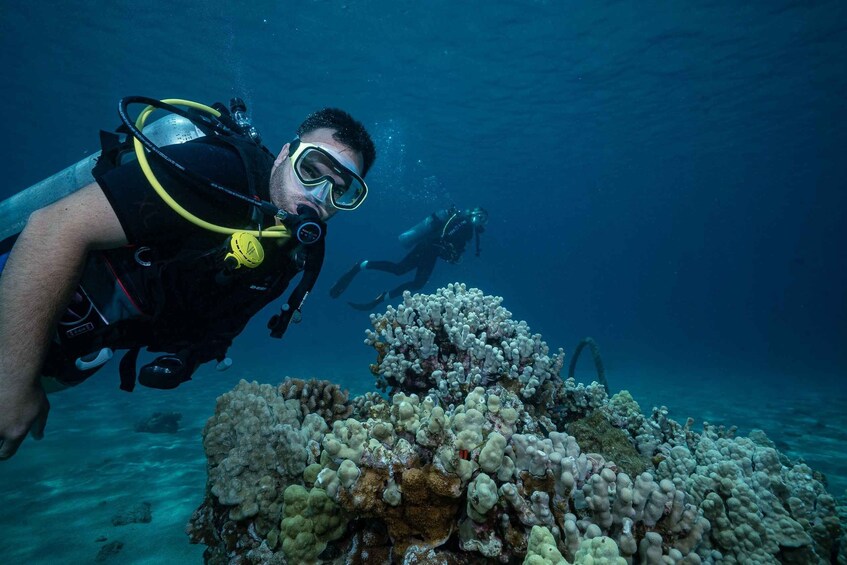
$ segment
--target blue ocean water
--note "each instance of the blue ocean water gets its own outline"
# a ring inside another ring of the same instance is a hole
[[[372,387],[373,351],[362,344],[369,317],[327,297],[328,288],[355,260],[401,257],[396,235],[432,211],[450,205],[486,207],[492,217],[478,259],[469,252],[458,266],[438,264],[427,291],[457,280],[504,297],[504,305],[555,348],[570,350],[587,334],[600,343],[612,387],[632,389],[643,408],[666,403],[675,416],[762,428],[786,450],[828,475],[835,495],[847,488],[847,463],[835,456],[844,447],[847,363],[847,242],[843,220],[847,207],[847,111],[842,99],[847,91],[847,4],[840,2],[560,2],[556,0],[425,2],[371,0],[283,2],[117,2],[1,3],[0,48],[6,104],[3,199],[98,149],[98,130],[117,126],[117,99],[130,94],[211,102],[241,95],[271,148],[282,147],[306,113],[327,105],[343,107],[370,127],[379,155],[368,180],[372,193],[363,208],[332,220],[324,272],[297,326],[280,342],[268,339],[265,324],[273,310],[260,314],[233,347],[234,370],[220,377],[207,370],[173,394],[118,392],[116,366],[83,387],[56,397],[45,442],[27,442],[15,459],[0,465],[3,495],[21,506],[54,491],[57,501],[95,488],[104,501],[121,484],[95,480],[104,460],[142,465],[141,480],[163,481],[155,469],[190,469],[178,488],[188,508],[203,499],[203,472],[199,430],[214,408],[213,399],[243,377],[275,383],[287,376],[331,379],[359,393]],[[195,409],[181,448],[195,466],[142,461],[135,438],[106,433],[155,407]],[[364,273],[344,296],[363,301],[398,283],[386,274]],[[74,536],[46,511],[31,520],[61,538]],[[88,481],[59,483],[66,464]],[[1,503],[0,524],[21,515]],[[178,541],[187,516],[173,517]],[[50,562],[33,550],[12,555]],[[87,413],[76,424],[70,409]],[[45,234],[44,245],[62,245]]]

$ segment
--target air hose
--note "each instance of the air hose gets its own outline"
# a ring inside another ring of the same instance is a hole
[[[218,121],[191,114],[173,106],[180,105],[207,113],[216,118],[220,116],[220,112],[214,108],[195,102],[179,99],[167,99],[160,101],[143,97],[128,97],[121,100],[118,108],[121,119],[131,132],[135,151],[140,167],[157,194],[177,213],[188,221],[200,227],[217,233],[228,234],[243,232],[258,237],[268,237],[287,238],[291,237],[291,232],[286,226],[270,226],[263,230],[245,230],[216,225],[201,219],[186,210],[170,196],[155,176],[150,166],[144,148],[148,149],[181,172],[234,198],[242,200],[261,209],[265,213],[278,217],[284,213],[271,204],[255,200],[204,178],[183,167],[165,155],[141,132],[148,117],[157,108],[166,110],[213,129],[226,135],[235,133]],[[133,123],[129,118],[127,108],[129,103],[144,103],[148,104]]]

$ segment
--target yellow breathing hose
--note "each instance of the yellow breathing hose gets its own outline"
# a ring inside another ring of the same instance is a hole
[[[135,152],[140,166],[150,184],[156,192],[168,206],[185,219],[195,225],[213,232],[231,235],[237,233],[247,233],[256,237],[290,238],[291,234],[289,229],[282,225],[270,226],[263,231],[237,229],[216,225],[199,218],[185,209],[170,196],[155,176],[149,164],[143,144],[135,137],[133,140]],[[165,99],[161,101],[171,105],[185,106],[206,112],[216,117],[220,117],[220,112],[208,106],[195,102],[179,99]],[[149,115],[157,108],[148,105],[139,115],[134,125],[141,131]]]

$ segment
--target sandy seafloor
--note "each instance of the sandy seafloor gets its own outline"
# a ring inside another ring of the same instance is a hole
[[[201,441],[202,426],[214,410],[216,396],[233,387],[242,376],[252,380],[255,376],[243,368],[220,374],[201,368],[194,380],[173,391],[155,391],[140,387],[130,395],[118,389],[115,369],[107,369],[92,382],[51,396],[52,409],[45,438],[38,443],[28,439],[14,459],[0,464],[0,564],[96,563],[101,548],[108,542],[123,542],[120,552],[101,562],[127,564],[202,563],[203,546],[190,545],[183,530],[189,517],[205,496],[205,462]],[[773,386],[790,379],[743,375],[683,375],[637,370],[608,370],[611,390],[629,389],[646,414],[653,405],[668,405],[671,417],[683,423],[690,414],[701,425],[703,420],[716,424],[737,425],[743,435],[755,427],[765,430],[781,451],[793,458],[802,457],[812,468],[827,475],[831,494],[844,497],[847,486],[847,453],[844,449],[847,433],[847,392],[834,384],[829,388],[817,386],[814,392],[806,392],[796,377],[797,387]],[[135,433],[135,423],[158,411],[179,411],[183,416],[180,432],[173,434]],[[111,523],[113,517],[126,512],[144,500],[152,505],[152,522],[116,526]],[[366,375],[351,391],[359,394],[374,384]],[[592,372],[577,374],[581,381],[591,380]]]

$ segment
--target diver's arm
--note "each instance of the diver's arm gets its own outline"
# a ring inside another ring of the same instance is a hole
[[[104,194],[95,182],[86,187],[32,214],[14,246],[0,278],[0,441],[0,460],[13,456],[30,429],[37,438],[42,435],[49,405],[39,382],[39,373],[56,325],[78,282],[89,249],[116,247],[127,243],[123,229]]]

